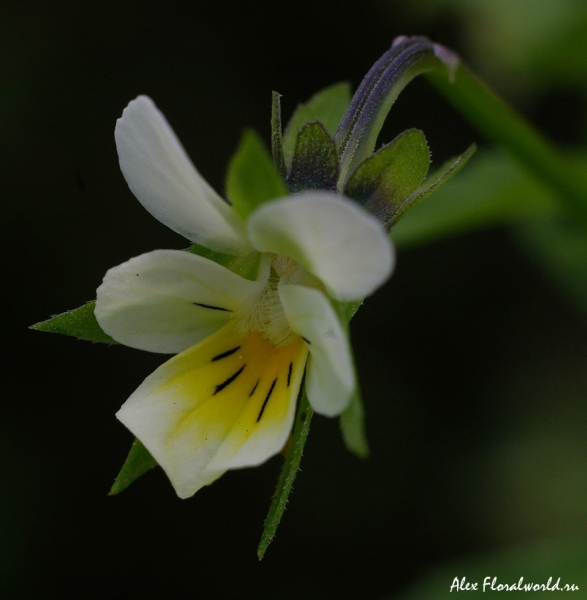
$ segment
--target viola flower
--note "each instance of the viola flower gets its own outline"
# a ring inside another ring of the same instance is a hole
[[[115,136],[122,172],[132,192],[154,217],[201,247],[240,259],[253,267],[251,279],[201,255],[185,251],[159,250],[138,256],[108,271],[97,293],[95,315],[101,328],[117,342],[147,351],[176,354],[148,377],[122,406],[116,417],[141,441],[168,476],[179,496],[186,499],[230,469],[258,465],[281,451],[291,431],[297,399],[305,373],[305,390],[313,410],[327,416],[339,415],[348,405],[357,385],[345,326],[341,323],[332,302],[356,301],[370,295],[390,276],[394,261],[393,247],[381,223],[352,200],[332,192],[310,191],[269,200],[244,218],[209,186],[194,167],[166,120],[149,98],[142,96],[131,102],[116,125]]]

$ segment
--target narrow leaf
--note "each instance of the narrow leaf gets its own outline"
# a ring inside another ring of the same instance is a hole
[[[71,336],[90,341],[112,344],[118,343],[104,332],[100,327],[94,315],[95,301],[91,301],[78,308],[55,316],[50,319],[43,321],[31,326],[31,329],[48,332],[58,333]]]
[[[287,125],[283,139],[283,148],[286,166],[289,170],[291,166],[298,134],[303,127],[309,123],[317,121],[321,122],[329,135],[333,135],[350,103],[351,91],[348,83],[344,82],[326,88],[318,92],[305,103],[298,106]]]
[[[291,447],[285,461],[268,514],[264,523],[264,527],[257,552],[260,561],[262,559],[269,545],[273,541],[277,529],[287,505],[288,500],[295,478],[297,474],[310,427],[313,411],[309,404],[307,397],[304,390],[297,412],[293,430]]]
[[[287,195],[287,191],[273,163],[272,159],[259,136],[252,130],[245,130],[239,146],[229,165],[226,186],[227,194],[237,213],[244,219],[259,206],[270,200]]]
[[[424,134],[418,130],[408,130],[399,135],[389,144],[383,147],[361,164],[352,175],[345,189],[345,194],[363,204],[367,209],[384,223],[390,222],[404,203],[417,189],[427,174],[430,162],[430,155]]]
[[[273,161],[282,180],[285,180],[286,176],[286,170],[283,149],[282,128],[281,107],[280,96],[281,95],[274,91],[272,93],[272,108],[271,129],[272,133],[271,142]]]
[[[122,467],[108,495],[115,495],[121,492],[142,475],[157,466],[157,464],[143,444],[137,439],[135,439],[125,462]]]
[[[319,189],[335,191],[338,178],[339,167],[336,146],[321,122],[314,122],[303,127],[297,138],[290,176],[286,182],[291,193],[311,189]]]

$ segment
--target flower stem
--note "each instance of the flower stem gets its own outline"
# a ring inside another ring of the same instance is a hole
[[[433,71],[427,71],[426,76],[442,95],[482,134],[515,156],[534,176],[559,194],[561,203],[565,204],[568,210],[587,224],[587,170],[584,165],[575,164],[558,150],[529,123],[509,106],[464,65],[459,62],[450,73],[444,63],[438,60]]]

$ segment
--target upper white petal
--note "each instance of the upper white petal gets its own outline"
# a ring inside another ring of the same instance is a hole
[[[237,275],[226,268],[210,260],[184,251],[168,250],[157,250],[134,258],[109,270],[97,292],[95,315],[102,329],[117,341],[129,346],[154,352],[177,353],[197,343],[223,326],[245,302],[252,302],[262,289],[266,281],[249,281]]]
[[[346,334],[330,302],[323,293],[316,289],[280,283],[278,289],[283,308],[292,330],[306,340],[310,355],[307,368],[306,389],[309,402],[315,411],[326,416],[334,416],[339,414],[347,407],[356,384],[350,348]]]
[[[157,219],[183,236],[208,248],[234,255],[252,250],[242,232],[242,225],[234,211],[209,185],[196,170],[169,124],[150,98],[140,96],[129,104],[116,124],[115,135],[121,170],[132,192],[146,209]]]
[[[394,254],[391,241],[380,223],[351,200],[326,192],[309,192],[270,202],[262,206],[252,214],[247,223],[249,238],[257,250],[285,255],[292,258],[308,271],[321,279],[331,296],[346,301],[362,298],[370,294],[382,284],[391,274],[394,263]]]

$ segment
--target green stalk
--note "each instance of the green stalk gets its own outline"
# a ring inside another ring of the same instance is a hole
[[[587,170],[584,166],[571,162],[530,124],[510,107],[465,66],[458,62],[451,74],[442,62],[438,61],[434,70],[426,73],[426,77],[449,102],[482,134],[516,157],[534,176],[560,195],[560,199],[573,214],[587,223]]]

